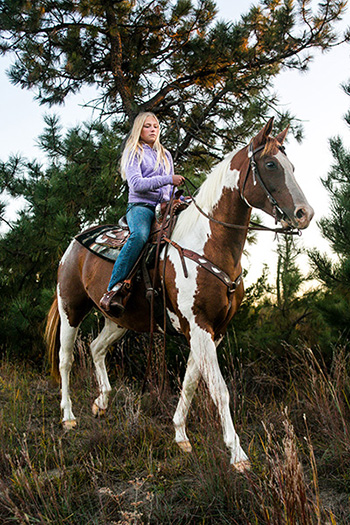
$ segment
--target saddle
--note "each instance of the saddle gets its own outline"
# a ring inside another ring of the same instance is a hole
[[[102,258],[109,261],[115,262],[119,254],[120,250],[124,245],[129,237],[130,233],[125,215],[119,219],[118,224],[112,224],[93,226],[85,230],[74,238],[87,249]],[[163,233],[169,235],[170,219],[171,213],[169,213],[164,225],[162,224],[167,203],[162,203],[156,211],[156,217],[153,223],[149,239],[149,244],[156,244],[161,227]],[[172,216],[175,217],[188,205],[181,202],[181,206],[174,202],[175,207]]]
[[[147,300],[151,303],[152,295],[154,298],[153,305],[154,317],[158,324],[162,326],[164,322],[164,308],[161,290],[154,289],[150,276],[149,271],[155,267],[157,255],[160,252],[158,246],[165,244],[165,239],[170,236],[177,219],[178,214],[189,205],[189,200],[182,201],[178,198],[172,201],[171,207],[166,203],[162,203],[156,207],[155,216],[148,241],[127,278],[130,293],[132,288],[132,284],[135,278],[144,282]],[[117,225],[111,225],[95,226],[88,229],[77,235],[75,239],[86,248],[103,259],[114,262],[117,258],[121,249],[127,241],[130,235],[129,227],[125,215],[119,219]],[[166,314],[166,329],[167,333],[174,335],[178,333],[174,328],[167,313]]]
[[[162,302],[162,295],[159,291],[154,289],[148,272],[155,267],[157,263],[160,246],[166,244],[173,246],[178,252],[185,277],[189,277],[185,259],[192,260],[226,285],[229,296],[234,292],[241,281],[241,273],[233,282],[226,273],[204,257],[189,249],[183,248],[170,238],[179,213],[188,206],[188,203],[176,200],[173,204],[173,208],[168,210],[168,214],[165,218],[165,211],[168,207],[166,202],[156,212],[149,239],[129,275],[127,279],[130,285],[131,292],[132,282],[136,275],[144,282],[147,299],[151,302],[152,297],[158,297],[154,302],[155,312],[155,319],[163,321],[164,306]],[[109,261],[115,261],[122,247],[126,242],[130,234],[127,224],[126,217],[122,217],[116,225],[94,226],[77,235],[75,239],[90,251]],[[167,314],[167,330],[170,334],[176,333]]]
[[[171,222],[171,218],[176,216],[188,206],[189,201],[182,201],[178,198],[171,203],[171,207],[167,210],[169,204],[166,202],[156,205],[155,215],[155,219],[152,225],[148,242],[155,245],[158,241],[157,239],[160,232],[162,229],[162,235],[168,237],[172,233],[168,230],[175,225]],[[112,249],[121,249],[127,241],[130,234],[129,228],[127,222],[126,216],[123,216],[119,219],[117,227],[101,232],[96,238],[94,242],[99,245]],[[163,223],[165,214],[168,210],[166,221]]]

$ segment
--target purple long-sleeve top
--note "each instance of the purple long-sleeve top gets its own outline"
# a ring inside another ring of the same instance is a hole
[[[129,203],[142,203],[155,205],[160,202],[170,200],[172,188],[172,179],[174,172],[173,161],[169,152],[166,153],[170,166],[169,174],[162,163],[155,169],[157,153],[148,144],[143,144],[144,155],[140,164],[137,154],[131,163],[127,164],[125,171],[129,189]]]

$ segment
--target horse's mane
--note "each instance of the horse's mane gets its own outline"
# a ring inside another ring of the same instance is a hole
[[[237,170],[230,170],[230,164],[235,152],[230,152],[220,163],[215,166],[201,186],[197,195],[194,197],[197,204],[205,213],[210,214],[219,201],[224,187],[234,188],[237,187],[239,174]],[[199,217],[202,216],[193,202],[187,210],[183,211],[179,217],[173,234],[173,238],[179,238],[192,230],[195,226]]]
[[[272,137],[273,136],[268,136],[266,139],[266,143],[264,149],[262,153],[263,156],[271,154],[276,153],[276,149],[278,149],[279,143],[276,138]]]

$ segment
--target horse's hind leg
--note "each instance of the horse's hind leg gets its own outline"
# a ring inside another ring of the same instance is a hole
[[[123,336],[127,330],[113,323],[110,319],[106,318],[104,327],[96,339],[90,345],[92,356],[96,371],[96,375],[99,387],[99,395],[95,400],[92,407],[93,414],[96,416],[102,416],[107,408],[108,406],[108,400],[111,389],[106,368],[105,361],[106,354],[109,346],[115,342]]]
[[[73,350],[75,341],[79,326],[71,326],[58,292],[58,307],[60,315],[60,339],[59,362],[59,367],[61,379],[61,409],[63,412],[62,422],[64,427],[68,429],[72,428],[76,426],[76,419],[72,411],[72,405],[69,393],[69,378],[74,358]]]

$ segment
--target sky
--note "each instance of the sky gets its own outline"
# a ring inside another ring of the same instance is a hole
[[[310,248],[316,247],[323,251],[329,251],[328,243],[321,237],[317,223],[321,217],[328,215],[329,205],[328,196],[320,181],[328,172],[333,160],[329,148],[329,138],[340,135],[345,145],[350,148],[350,132],[343,119],[344,115],[350,108],[350,97],[343,92],[341,84],[350,80],[350,44],[344,44],[324,54],[317,52],[308,72],[285,71],[278,76],[275,83],[275,90],[279,96],[281,107],[287,109],[303,122],[304,130],[304,141],[299,145],[292,136],[288,136],[287,155],[295,167],[295,176],[315,212],[315,217],[309,228],[305,230],[299,242],[304,252]],[[69,97],[64,105],[50,109],[39,105],[34,99],[34,93],[12,85],[6,75],[6,70],[12,62],[10,57],[0,58],[0,113],[1,117],[0,136],[0,160],[5,161],[10,154],[19,154],[31,160],[41,157],[41,153],[36,144],[37,137],[42,133],[44,125],[43,118],[45,114],[59,114],[62,127],[66,129],[91,118],[91,110],[83,106],[95,97],[94,89],[85,89],[78,95]],[[260,276],[264,262],[268,265],[273,276],[277,258],[275,252],[277,244],[272,233],[260,232],[258,236],[258,243],[253,247],[249,247],[249,257],[244,257],[243,264],[248,271],[246,283],[250,284]],[[218,18],[235,20],[248,10],[252,2],[245,0],[216,0],[219,11]],[[12,220],[18,207],[14,202],[8,209],[7,217]],[[306,272],[308,268],[307,255],[302,255],[298,262]],[[341,26],[350,25],[349,10]],[[272,226],[274,221],[264,216],[264,223]]]

